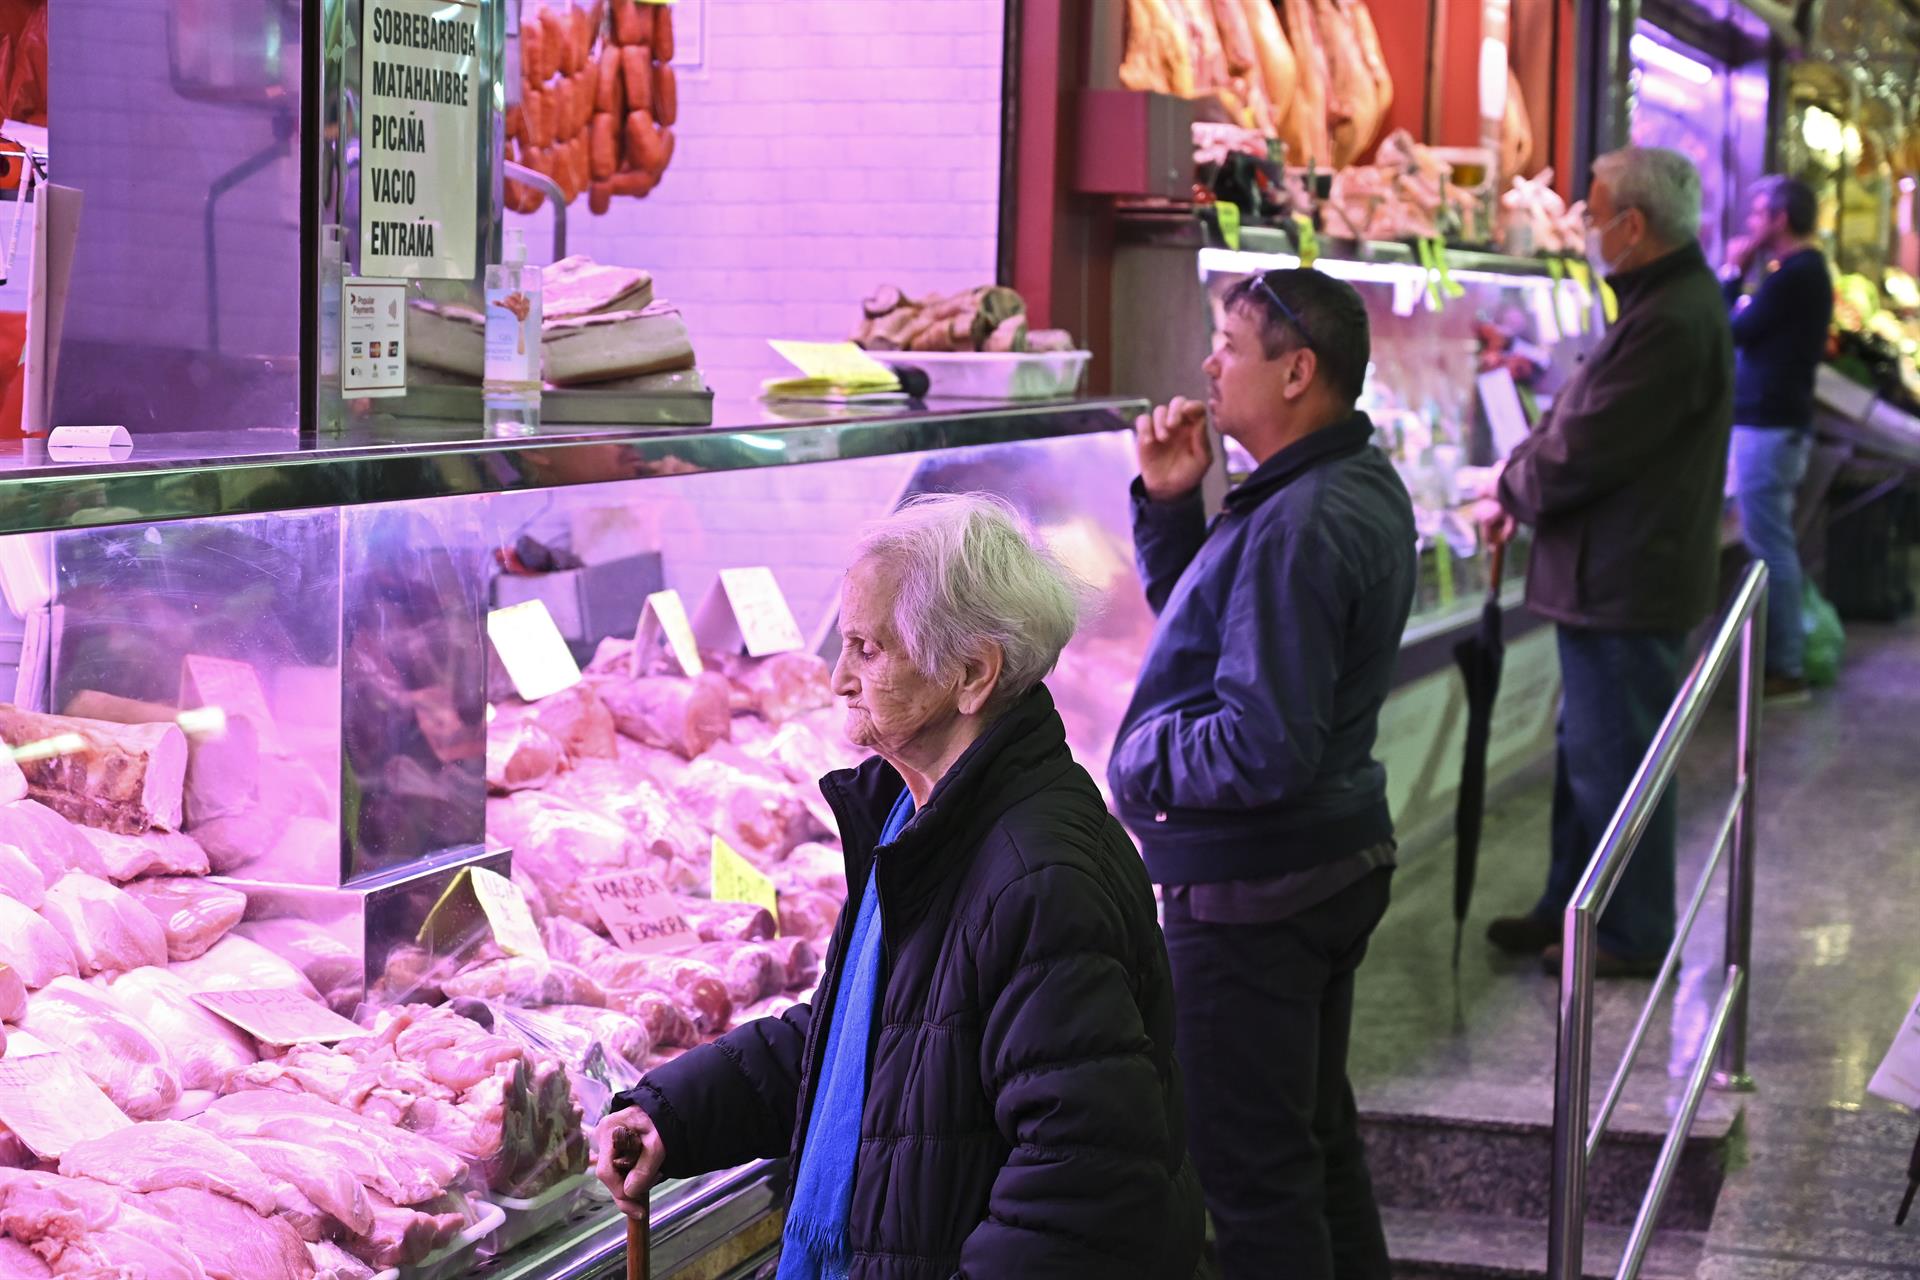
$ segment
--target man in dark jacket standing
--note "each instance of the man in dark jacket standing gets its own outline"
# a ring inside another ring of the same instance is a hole
[[[1707,617],[1715,604],[1727,449],[1732,418],[1733,352],[1721,289],[1696,240],[1701,197],[1698,174],[1686,157],[1661,148],[1628,148],[1597,159],[1588,203],[1589,251],[1618,297],[1617,319],[1538,429],[1512,451],[1497,482],[1497,508],[1486,512],[1488,537],[1503,541],[1517,520],[1535,528],[1528,578],[1527,606],[1557,624],[1563,695],[1559,724],[1550,867],[1545,890],[1530,914],[1493,921],[1487,936],[1504,951],[1541,956],[1548,971],[1558,973],[1561,915],[1678,690],[1686,633]],[[1675,800],[1670,787],[1598,926],[1601,976],[1649,976],[1657,971],[1675,930]]]
[[[1815,375],[1825,355],[1834,305],[1833,286],[1824,256],[1813,240],[1818,203],[1812,190],[1797,180],[1777,175],[1763,180],[1752,194],[1746,235],[1734,241],[1721,273],[1736,351],[1733,445],[1730,461],[1746,549],[1769,569],[1765,696],[1776,702],[1805,698],[1802,574],[1793,519],[1795,493],[1810,460]],[[1763,269],[1752,294],[1743,290],[1756,265]]]
[[[920,499],[869,530],[843,586],[835,690],[848,704],[848,738],[876,755],[822,781],[846,851],[849,898],[828,948],[816,996],[779,1017],[752,1021],[648,1074],[596,1131],[597,1172],[630,1214],[658,1175],[683,1176],[789,1154],[794,1180],[783,1236],[779,1280],[1084,1280],[1088,1277],[1192,1280],[1204,1228],[1173,1053],[1173,992],[1150,887],[1134,849],[1066,745],[1064,726],[1042,681],[1075,628],[1074,584],[1002,502],[975,494]]]
[[[1355,972],[1387,904],[1394,849],[1383,768],[1371,753],[1414,592],[1416,538],[1410,499],[1356,404],[1370,356],[1368,314],[1353,287],[1312,270],[1249,276],[1226,293],[1205,408],[1177,398],[1136,423],[1140,476],[1133,489],[1137,560],[1159,625],[1109,766],[1112,791],[1164,896],[1164,921],[1178,1002],[1176,1047],[1187,1084],[1188,1130],[1227,1280],[1286,1275],[1291,1280],[1387,1280],[1389,1265],[1346,1072]],[[1259,464],[1209,523],[1199,489],[1211,460],[1207,412],[1222,433],[1240,442]]]

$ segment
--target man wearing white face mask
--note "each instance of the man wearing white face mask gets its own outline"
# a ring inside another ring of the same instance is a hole
[[[1517,520],[1535,528],[1526,592],[1529,608],[1557,623],[1564,696],[1559,720],[1550,866],[1544,893],[1529,914],[1495,920],[1487,934],[1497,948],[1541,957],[1549,972],[1559,972],[1560,916],[1678,690],[1686,634],[1714,608],[1727,452],[1733,416],[1734,351],[1719,283],[1696,240],[1701,198],[1698,174],[1686,158],[1670,150],[1636,146],[1597,159],[1588,203],[1589,255],[1618,295],[1618,317],[1537,430],[1513,450],[1481,515],[1490,540],[1505,540]],[[1600,976],[1651,976],[1659,967],[1674,931],[1674,793],[1670,787],[1599,924]]]

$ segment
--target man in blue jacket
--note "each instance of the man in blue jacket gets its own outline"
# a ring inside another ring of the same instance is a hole
[[[1109,765],[1112,790],[1162,895],[1176,1001],[1176,1053],[1188,1081],[1189,1142],[1216,1230],[1218,1260],[1226,1277],[1386,1278],[1390,1271],[1346,1072],[1355,972],[1387,904],[1395,851],[1383,769],[1371,754],[1415,588],[1415,533],[1410,499],[1388,459],[1372,444],[1372,423],[1355,408],[1370,356],[1367,312],[1353,287],[1310,269],[1249,276],[1226,293],[1204,407],[1179,398],[1136,422],[1140,476],[1133,488],[1137,560],[1159,625]],[[1259,463],[1209,522],[1199,488],[1211,461],[1207,416]]]

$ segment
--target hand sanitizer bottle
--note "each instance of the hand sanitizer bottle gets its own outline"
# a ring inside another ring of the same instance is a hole
[[[487,434],[522,434],[538,429],[541,388],[542,292],[540,267],[527,264],[524,231],[511,227],[504,232],[503,261],[488,267],[486,278],[484,397]]]

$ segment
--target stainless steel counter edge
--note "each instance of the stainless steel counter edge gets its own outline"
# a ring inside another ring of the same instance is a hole
[[[507,438],[446,438],[462,433],[401,426],[356,437],[301,442],[292,432],[138,436],[132,454],[116,462],[74,463],[29,456],[0,467],[0,535],[583,485],[664,476],[791,465],[1123,430],[1146,405],[1135,398],[1107,398],[1029,403],[938,402],[923,408],[798,410],[808,416],[782,422],[764,405],[738,415],[752,425],[693,430],[552,428],[538,435]]]
[[[778,1209],[774,1186],[785,1161],[765,1161],[709,1177],[679,1195],[657,1196],[670,1202],[654,1210],[650,1249],[653,1274],[665,1280],[712,1250],[738,1239],[743,1230]],[[480,1266],[471,1273],[478,1280],[615,1280],[623,1275],[626,1241],[625,1219],[608,1206],[591,1219],[550,1231],[505,1255]]]
[[[1216,234],[1194,214],[1122,213],[1119,224],[1123,244],[1189,249],[1224,247]],[[1419,265],[1413,247],[1405,241],[1358,241],[1323,235],[1319,239],[1319,256],[1323,260]],[[1516,257],[1487,250],[1449,247],[1446,256],[1450,268],[1518,276],[1551,276],[1552,270],[1545,257]],[[1286,231],[1273,227],[1246,225],[1240,231],[1239,253],[1295,257],[1295,241]],[[1564,260],[1571,255],[1555,255]]]

